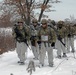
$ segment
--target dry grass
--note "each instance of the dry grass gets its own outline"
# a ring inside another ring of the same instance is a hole
[[[4,53],[5,52],[14,50],[16,46],[15,44],[15,40],[14,40],[12,35],[5,35],[4,33],[0,33],[0,54]]]

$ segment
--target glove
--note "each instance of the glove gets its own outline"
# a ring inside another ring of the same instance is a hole
[[[31,36],[30,40],[34,40],[36,36]]]
[[[61,35],[58,35],[58,40],[62,40],[63,39],[59,36]]]
[[[37,41],[38,44],[41,44],[41,41]]]
[[[74,50],[70,51],[73,53],[76,51]]]
[[[20,43],[22,41],[18,38],[15,39]]]
[[[71,36],[71,34],[68,34],[69,39]]]
[[[55,46],[55,42],[52,42],[51,46],[54,47]]]
[[[27,39],[24,39],[23,42],[26,43],[27,43]]]

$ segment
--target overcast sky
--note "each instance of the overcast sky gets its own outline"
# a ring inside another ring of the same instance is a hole
[[[2,0],[0,0],[1,3]]]
[[[51,15],[49,17],[52,19],[57,20],[61,20],[59,19],[64,20],[65,18],[69,18],[71,16],[69,15],[75,16],[76,19],[76,0],[59,0],[63,2],[56,4],[52,5],[55,7],[51,9],[56,9],[56,12],[52,12],[48,13]]]
[[[76,19],[76,0],[60,0],[61,2],[62,3],[53,4],[52,10],[53,9],[57,10],[54,12],[50,12],[45,14],[49,15],[50,20],[51,19],[58,20],[64,20],[65,18],[69,18],[71,14],[72,15],[75,16]],[[3,0],[0,0],[1,1]]]

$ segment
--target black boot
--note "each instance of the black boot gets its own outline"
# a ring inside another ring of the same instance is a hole
[[[61,55],[58,55],[57,58],[61,59]]]
[[[71,52],[74,53],[75,51],[73,48]]]
[[[63,57],[67,57],[66,53],[63,53]]]

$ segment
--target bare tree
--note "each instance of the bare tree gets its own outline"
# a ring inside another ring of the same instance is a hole
[[[76,22],[75,16],[74,15],[70,15],[70,17],[65,19],[66,24],[67,23],[71,23],[75,24]]]
[[[55,0],[54,2],[53,0],[44,0],[40,2],[40,0],[38,0],[38,2],[36,2],[36,0],[4,0],[4,2],[1,9],[5,12],[7,11],[7,12],[10,12],[10,13],[12,16],[11,17],[13,17],[13,19],[22,18],[27,25],[30,25],[30,23],[32,18],[35,18],[35,16],[34,16],[34,11],[35,9],[42,9],[40,10],[40,13],[38,17],[39,17],[38,20],[40,22],[43,15],[43,12],[47,9],[52,7],[52,5],[50,3],[59,3],[61,1]],[[45,16],[46,17],[49,15]],[[50,11],[51,11],[51,10]],[[54,10],[53,10],[54,11]],[[12,18],[11,19],[12,19]]]

